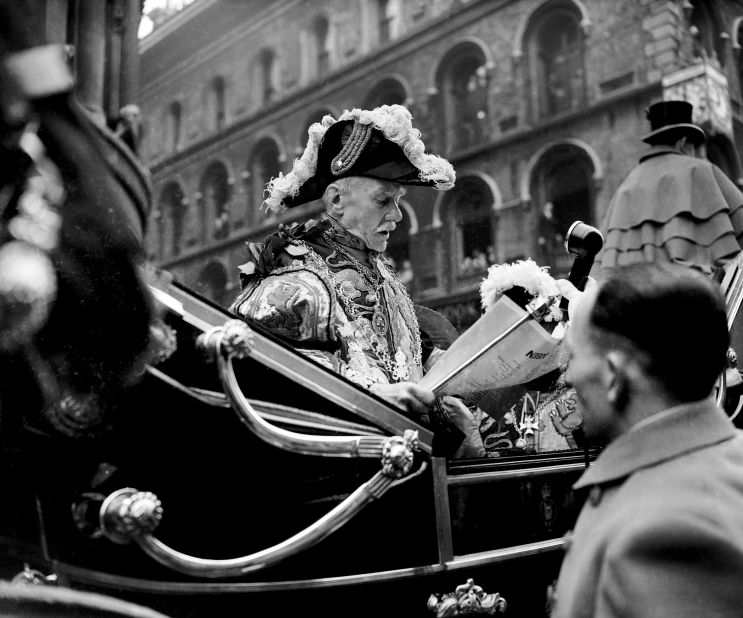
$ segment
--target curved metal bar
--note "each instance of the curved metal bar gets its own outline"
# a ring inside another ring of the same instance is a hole
[[[509,480],[574,472],[582,472],[586,469],[584,462],[574,463],[558,464],[549,466],[526,468],[521,468],[513,470],[498,470],[451,475],[447,477],[448,487],[457,486],[471,485],[496,481]]]
[[[309,579],[259,581],[219,582],[168,581],[143,579],[97,571],[58,561],[52,562],[54,572],[68,580],[74,580],[87,584],[143,593],[183,595],[225,593],[244,594],[333,588],[344,586],[406,580],[506,562],[540,554],[564,550],[566,543],[563,537],[458,556],[446,562],[382,571]]]
[[[342,434],[357,433],[361,435],[387,435],[378,428],[336,418],[322,414],[273,402],[253,399],[247,399],[262,418],[268,421],[310,428],[318,432],[329,432],[333,434]],[[232,410],[232,406],[224,392],[186,386],[171,376],[149,365],[145,370],[155,378],[162,381],[180,392],[209,406]]]
[[[273,446],[299,454],[344,457],[380,458],[385,444],[390,438],[383,436],[316,436],[289,431],[270,424],[261,417],[242,393],[236,378],[231,358],[219,355],[217,359],[219,375],[226,393],[234,409],[245,424],[260,438]]]
[[[232,361],[234,357],[242,357],[248,354],[251,344],[251,331],[243,321],[233,320],[205,334],[201,344],[202,348],[216,358],[219,376],[225,392],[230,402],[242,421],[261,439],[275,447],[299,454],[344,457],[378,458],[382,456],[384,449],[390,438],[383,436],[319,436],[297,433],[277,427],[266,421],[259,415],[242,392],[236,378]]]
[[[717,392],[716,403],[718,407],[723,408],[727,392],[727,382],[725,374],[725,370],[723,370],[718,379]]]
[[[250,555],[232,559],[204,559],[191,556],[171,548],[147,532],[130,536],[146,553],[158,562],[172,569],[185,574],[209,578],[233,577],[261,569],[278,562],[319,542],[350,520],[369,503],[382,496],[396,480],[380,471],[328,513],[311,525],[283,542]]]

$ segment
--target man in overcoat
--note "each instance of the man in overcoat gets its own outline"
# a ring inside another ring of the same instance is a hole
[[[724,366],[728,340],[724,302],[714,282],[695,270],[667,263],[663,264],[638,264],[617,269],[612,276],[585,293],[572,313],[572,324],[566,337],[569,354],[567,380],[576,388],[586,437],[608,445],[573,487],[586,497],[559,576],[552,615],[560,618],[619,617],[743,617],[743,435],[717,406],[710,392]]]

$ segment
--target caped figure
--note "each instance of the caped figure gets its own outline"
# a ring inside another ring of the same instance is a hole
[[[601,259],[601,275],[605,276],[611,268],[641,262],[674,262],[695,268],[709,274],[740,252],[743,230],[743,194],[721,169],[705,159],[695,158],[695,152],[706,140],[705,132],[692,121],[693,106],[685,101],[675,100],[655,103],[648,108],[647,115],[652,130],[642,140],[651,146],[612,197],[602,228],[606,242]]]
[[[613,275],[584,294],[575,308],[571,307],[572,322],[566,337],[569,357],[566,380],[575,387],[583,416],[583,431],[588,439],[608,445],[573,487],[586,497],[558,579],[553,616],[564,618],[741,616],[743,606],[743,432],[737,430],[712,397],[713,387],[726,362],[728,334],[724,301],[717,286],[700,272],[674,264],[638,264],[616,269]]]

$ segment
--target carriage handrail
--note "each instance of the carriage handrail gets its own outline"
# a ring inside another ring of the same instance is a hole
[[[241,391],[234,372],[233,359],[247,356],[250,352],[252,332],[248,325],[240,320],[229,320],[222,326],[212,329],[200,337],[198,345],[217,362],[219,376],[226,395],[242,422],[247,425],[256,436],[271,445],[298,454],[341,457],[381,458],[389,437],[370,435],[342,436],[322,436],[298,433],[275,426],[262,418]]]
[[[279,562],[316,544],[347,523],[367,505],[401,482],[417,476],[421,469],[406,478],[409,468],[391,468],[385,467],[334,508],[308,527],[289,538],[273,546],[248,555],[230,559],[210,559],[191,556],[170,547],[151,534],[159,524],[163,511],[160,501],[151,492],[140,492],[132,488],[124,488],[109,495],[100,508],[100,525],[104,535],[114,542],[122,544],[134,541],[151,557],[159,563],[181,573],[206,578],[219,578],[234,577],[258,570]]]
[[[292,425],[298,425],[312,428],[317,431],[325,431],[337,434],[342,433],[357,432],[363,435],[387,435],[381,430],[376,428],[310,411],[269,401],[253,399],[247,400],[264,420]],[[173,377],[154,367],[148,365],[146,369],[148,374],[190,397],[213,407],[232,410],[232,405],[223,391],[214,391],[185,385]]]
[[[735,319],[743,301],[743,250],[734,259],[724,266],[722,279],[720,283],[722,291],[724,295],[728,330],[732,329]],[[723,371],[718,380],[716,402],[718,406],[722,408],[724,404],[727,392],[727,387],[725,375],[725,371]]]
[[[433,432],[429,428],[405,416],[401,410],[323,366],[274,339],[257,328],[254,332],[256,344],[249,357],[262,365],[279,373],[291,381],[316,393],[333,405],[337,405],[390,434],[398,434],[407,429],[417,430],[419,437],[419,448],[426,453],[432,453]],[[151,283],[150,288],[157,300],[185,322],[206,334],[229,319],[231,314],[199,298],[176,281],[167,282],[163,280]]]

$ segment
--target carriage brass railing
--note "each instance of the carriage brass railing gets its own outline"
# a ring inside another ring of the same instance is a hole
[[[725,300],[728,330],[731,330],[741,306],[743,302],[743,252],[740,252],[735,258],[725,265],[720,284]],[[727,392],[727,385],[724,370],[718,381],[716,399],[718,406],[722,408],[724,405]],[[740,411],[740,404],[731,416],[733,419]]]
[[[274,564],[319,542],[350,520],[368,504],[382,496],[388,489],[421,473],[426,468],[424,461],[416,473],[410,475],[414,462],[414,451],[418,450],[418,436],[415,430],[405,430],[404,436],[319,436],[302,434],[276,427],[262,418],[242,393],[234,372],[232,360],[249,355],[252,340],[251,330],[243,321],[232,320],[219,327],[213,328],[199,338],[198,345],[217,362],[219,375],[230,403],[241,419],[257,436],[270,444],[289,451],[302,454],[349,457],[375,457],[381,460],[382,469],[328,513],[306,528],[282,542],[263,550],[233,559],[206,559],[188,555],[168,546],[153,535],[163,516],[163,507],[155,494],[126,487],[112,493],[102,502],[99,512],[99,527],[104,536],[117,543],[135,542],[157,562],[182,573],[210,578],[238,576]]]
[[[197,345],[213,359],[217,362],[219,376],[225,392],[233,408],[241,419],[257,437],[274,446],[298,454],[343,457],[381,458],[389,438],[385,436],[364,435],[350,436],[321,436],[298,433],[277,427],[262,418],[241,391],[234,372],[233,359],[247,356],[250,352],[252,341],[252,333],[248,325],[239,320],[230,320],[222,326],[211,329],[199,338]]]
[[[383,468],[328,513],[306,528],[282,542],[258,552],[232,559],[207,559],[188,555],[170,547],[155,537],[153,533],[159,524],[163,514],[162,504],[152,492],[140,492],[132,488],[123,488],[109,495],[102,504],[99,514],[99,523],[104,536],[117,543],[122,544],[134,541],[151,557],[161,564],[181,573],[206,578],[221,578],[234,577],[262,569],[277,563],[310,547],[321,541],[348,522],[366,506],[383,495],[387,490],[399,483],[403,475],[403,468]]]
[[[249,355],[252,360],[280,374],[286,379],[307,389],[325,399],[331,404],[339,406],[375,426],[383,429],[389,435],[399,435],[408,429],[418,431],[420,451],[431,454],[433,435],[430,429],[405,416],[401,410],[395,410],[394,406],[373,395],[369,391],[347,381],[337,374],[256,329],[254,333],[255,345]],[[207,334],[222,326],[232,315],[198,298],[175,282],[163,282],[150,286],[153,295],[162,306],[188,324]]]

